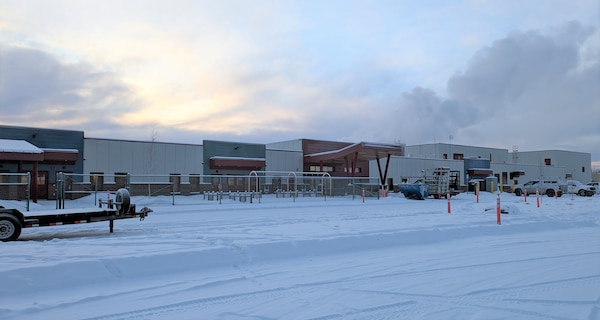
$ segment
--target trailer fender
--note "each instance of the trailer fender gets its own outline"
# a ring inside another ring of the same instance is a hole
[[[14,215],[7,213],[0,213],[0,241],[9,241],[16,240],[20,236],[22,228],[21,222]]]

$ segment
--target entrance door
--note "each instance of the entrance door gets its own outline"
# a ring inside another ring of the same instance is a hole
[[[37,190],[38,198],[41,199],[48,199],[48,182],[49,172],[47,171],[38,171],[37,186]]]

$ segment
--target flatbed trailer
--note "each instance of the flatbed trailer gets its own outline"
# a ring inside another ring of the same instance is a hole
[[[140,211],[136,211],[136,205],[130,203],[130,197],[127,189],[118,189],[114,200],[99,200],[99,208],[60,209],[29,212],[23,213],[16,209],[5,208],[0,206],[0,241],[10,241],[18,239],[23,228],[27,228],[89,223],[105,221],[109,221],[109,230],[112,234],[114,227],[114,220],[137,218],[144,219],[152,210],[146,207],[142,208]],[[107,207],[102,207],[104,203]]]

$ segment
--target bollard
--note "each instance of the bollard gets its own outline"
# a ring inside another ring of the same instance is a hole
[[[497,224],[500,225],[501,225],[501,215],[500,198],[500,193],[498,193],[497,200],[497,210],[496,208],[497,216]]]
[[[539,191],[536,191],[536,203],[538,209],[540,206],[540,202]]]
[[[362,192],[362,201],[364,204],[365,200],[365,190],[363,187]]]
[[[450,214],[451,212],[451,199],[450,194],[448,191],[446,196],[447,198],[447,213]]]
[[[476,203],[479,203],[479,199],[480,185],[478,181],[476,184]]]

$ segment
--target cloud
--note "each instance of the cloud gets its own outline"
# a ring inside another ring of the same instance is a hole
[[[113,128],[124,125],[118,121],[120,116],[135,110],[137,104],[129,89],[110,74],[96,72],[89,65],[82,63],[64,63],[51,54],[40,50],[13,46],[0,45],[0,110],[3,124],[18,124],[29,123],[33,125],[46,127],[84,130],[87,126]]]
[[[548,35],[538,31],[514,32],[477,52],[469,62],[464,72],[455,73],[447,82],[447,98],[441,98],[432,90],[417,88],[403,95],[398,105],[400,116],[407,119],[405,128],[401,127],[400,134],[410,140],[447,141],[449,135],[454,135],[454,143],[492,146],[510,149],[512,145],[520,145],[522,150],[561,148],[594,153],[596,158],[600,158],[600,128],[597,123],[600,118],[599,102],[600,70],[598,43],[598,30],[572,22],[555,29]]]

